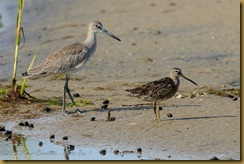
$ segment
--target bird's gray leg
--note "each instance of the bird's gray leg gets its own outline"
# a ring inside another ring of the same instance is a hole
[[[68,81],[70,77],[69,75],[66,75],[66,78],[65,89],[72,102],[73,106],[74,104],[75,110],[74,112],[70,112],[72,113],[70,114],[78,112],[76,113],[80,113],[85,112],[78,109],[74,100],[70,92],[70,90],[68,86]]]
[[[70,115],[68,114],[73,114],[76,112],[69,112],[65,110],[66,108],[66,91],[68,94],[69,90],[68,85],[69,76],[67,75],[66,74],[66,79],[64,87],[63,102],[63,111],[61,111],[65,114]]]
[[[66,75],[66,81],[65,85],[66,91],[71,100],[73,105],[74,105],[75,109],[77,109],[75,101],[74,101],[72,96],[71,95],[70,90],[68,86],[68,81],[70,77],[68,76],[70,75]]]
[[[65,102],[66,96],[66,85],[67,81],[66,81],[64,86],[63,99],[63,108],[62,112],[65,113],[66,111],[65,112],[66,104],[66,100]]]

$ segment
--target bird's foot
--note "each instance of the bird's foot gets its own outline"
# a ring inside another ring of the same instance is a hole
[[[75,113],[79,113],[80,114],[86,112],[85,110],[75,109]]]
[[[69,112],[71,111],[64,111],[62,112],[66,115],[71,115],[77,113],[75,111]]]
[[[161,122],[161,120],[157,118],[153,121],[159,123]]]
[[[75,109],[75,110],[71,112],[72,111],[64,111],[62,112],[66,115],[71,115],[76,113],[80,114],[85,112],[85,110]]]

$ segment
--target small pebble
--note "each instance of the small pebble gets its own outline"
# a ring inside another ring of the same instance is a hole
[[[23,72],[25,73],[22,73],[22,76],[28,76],[27,72]]]
[[[34,125],[33,124],[29,124],[28,127],[33,128],[34,128]]]
[[[228,95],[229,98],[234,99],[236,97],[233,95]]]
[[[163,107],[159,106],[159,110],[162,110],[162,108]]]
[[[103,13],[106,13],[106,10],[102,10],[99,12]]]
[[[111,116],[110,121],[115,121],[116,117],[112,117]]]
[[[115,149],[117,150],[114,150],[114,154],[117,155],[119,154],[119,150]]]
[[[197,96],[191,93],[190,93],[187,95],[191,98],[193,98]]]
[[[102,155],[106,155],[106,151],[107,150],[103,149],[101,150],[100,151],[101,156]]]
[[[105,100],[104,99],[103,104],[109,104],[110,101],[109,100]]]
[[[156,35],[160,35],[162,32],[158,30],[158,31],[155,32]]]
[[[40,141],[38,144],[39,147],[42,147],[43,145],[42,141],[41,143]]]
[[[209,159],[211,160],[220,160],[218,157],[214,156],[211,158]]]
[[[154,7],[156,6],[155,3],[150,3],[152,4],[149,6]]]
[[[176,6],[176,3],[172,2],[168,5],[171,6]]]
[[[24,124],[25,123],[21,122],[17,125],[22,126],[24,126]]]
[[[5,130],[5,135],[12,135],[12,131],[7,130],[6,132]]]
[[[5,126],[0,126],[0,131],[5,131]]]
[[[47,107],[43,109],[45,112],[50,112],[51,110],[51,108]]]
[[[29,124],[27,120],[25,123],[24,121],[24,126],[29,126]]]
[[[51,135],[50,135],[49,139],[52,139],[50,140],[55,139],[55,135],[53,134]]]
[[[68,138],[69,137],[65,136],[64,135],[63,140],[68,140]]]
[[[78,93],[74,93],[73,96],[76,97],[80,97],[80,94]]]
[[[12,139],[12,135],[10,135],[6,137],[5,140],[6,141],[11,140]]]
[[[170,113],[168,113],[167,115],[168,117],[172,117],[174,116]]]
[[[141,148],[137,148],[137,153],[141,154],[142,153],[142,149]]]
[[[131,150],[130,150],[124,150],[123,149],[122,154],[130,154],[135,152]]]
[[[134,27],[133,29],[134,31],[138,30],[138,27]]]
[[[95,117],[91,117],[90,121],[95,121]]]
[[[104,104],[101,108],[102,109],[107,109],[108,108],[108,104]]]
[[[70,150],[71,151],[75,149],[75,146],[73,145],[67,145],[67,150]]]

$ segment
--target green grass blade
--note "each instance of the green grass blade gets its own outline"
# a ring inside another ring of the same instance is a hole
[[[20,141],[22,145],[23,149],[27,159],[30,160],[31,160],[31,157],[27,148],[24,137],[20,137]]]
[[[21,10],[22,8],[23,0],[19,0],[18,3],[18,9]]]
[[[28,79],[26,79],[28,78],[24,79],[21,85],[20,94],[22,96],[25,89],[26,88]],[[37,54],[37,49],[36,51],[29,66],[27,70],[27,72],[29,72],[33,65]]]

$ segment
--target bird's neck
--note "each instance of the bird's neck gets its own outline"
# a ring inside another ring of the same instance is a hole
[[[178,88],[180,84],[180,80],[177,76],[177,78],[173,78],[173,82],[174,81],[176,87]]]
[[[97,39],[96,41],[97,37],[96,39],[96,33],[95,33],[91,31],[89,31],[87,35],[87,37],[85,41],[83,42],[85,46],[86,45],[89,49],[96,49]]]

